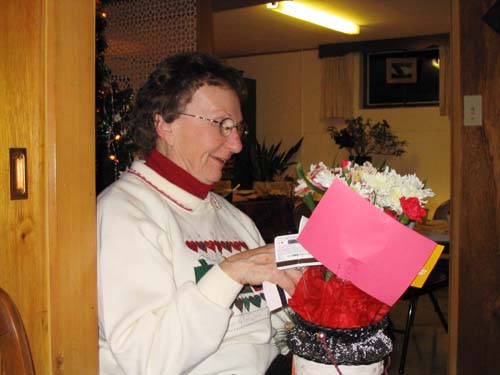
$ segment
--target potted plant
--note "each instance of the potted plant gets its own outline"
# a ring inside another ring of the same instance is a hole
[[[403,154],[408,143],[406,140],[400,140],[398,136],[394,135],[387,121],[383,120],[380,122],[372,123],[370,119],[365,121],[361,116],[345,120],[346,125],[342,130],[332,126],[327,129],[331,137],[340,148],[346,148],[349,154],[349,159],[360,165],[367,161],[371,161],[373,155],[399,156]]]
[[[297,143],[285,151],[280,151],[281,142],[267,146],[265,140],[261,143],[257,142],[250,155],[254,182],[254,188],[259,195],[290,195],[293,187],[289,181],[285,181],[281,178],[288,168],[297,163],[291,160],[299,150],[303,140],[302,137]]]

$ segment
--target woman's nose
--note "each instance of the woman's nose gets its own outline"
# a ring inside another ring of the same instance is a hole
[[[231,150],[232,153],[240,153],[243,147],[242,142],[242,140],[236,128],[232,128],[230,133],[227,137],[226,143],[227,147]]]

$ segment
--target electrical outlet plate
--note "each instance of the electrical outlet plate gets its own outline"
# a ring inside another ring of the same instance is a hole
[[[464,126],[482,126],[482,95],[464,95]]]

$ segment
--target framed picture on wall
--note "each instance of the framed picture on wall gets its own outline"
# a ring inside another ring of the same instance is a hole
[[[417,82],[417,58],[386,58],[386,79],[387,83],[391,84],[406,83],[413,83]]]
[[[372,52],[364,54],[363,73],[363,108],[397,107],[406,106],[430,106],[439,104],[439,51],[437,47],[423,50],[411,51]]]

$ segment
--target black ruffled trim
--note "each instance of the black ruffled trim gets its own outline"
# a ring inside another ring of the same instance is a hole
[[[383,332],[388,323],[388,317],[386,316],[378,322],[371,325],[357,328],[340,328],[338,329],[320,326],[314,324],[305,320],[297,314],[294,314],[292,319],[296,325],[287,333],[287,343],[293,353],[306,359],[325,364],[331,364],[330,356],[325,348],[321,337],[324,337],[324,341],[328,350],[333,356],[337,365],[365,365],[378,362],[382,360],[391,353],[393,348],[391,339]]]

